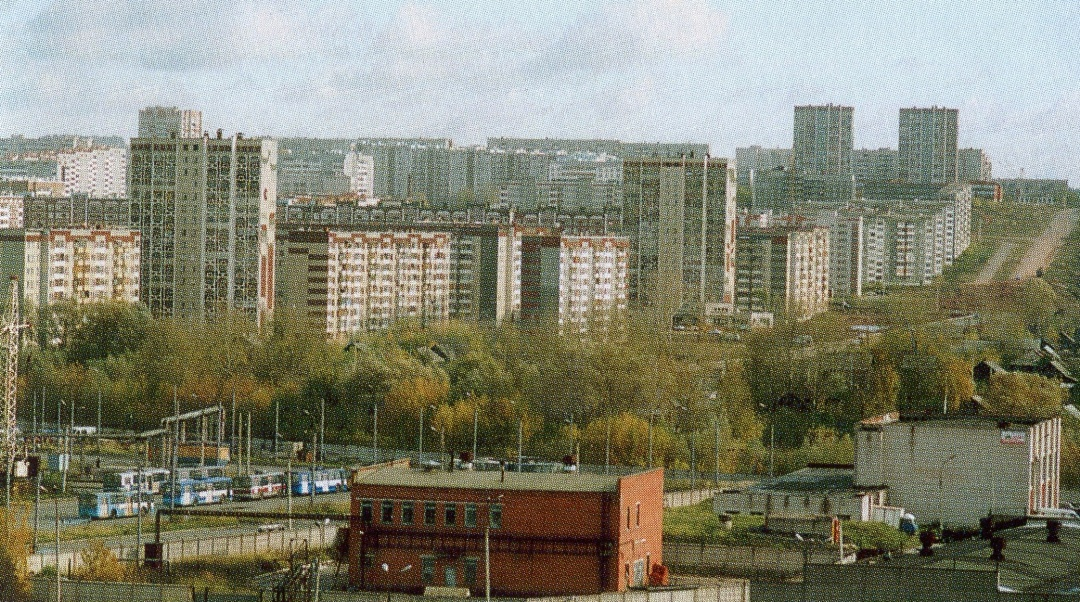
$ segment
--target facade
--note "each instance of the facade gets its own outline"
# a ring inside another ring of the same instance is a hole
[[[374,194],[374,158],[351,150],[345,157],[343,166],[345,175],[349,178],[349,191],[358,196],[358,204],[365,206],[375,205],[378,201]]]
[[[21,194],[5,193],[0,193],[0,229],[22,228],[24,224],[24,196]]]
[[[619,321],[619,317],[627,309],[627,288],[629,241],[624,237],[563,236],[560,241],[559,274],[559,327],[564,332],[586,333],[592,325],[606,326]]]
[[[852,125],[853,107],[829,105],[796,106],[794,110],[794,134],[792,154],[794,172],[799,176],[848,178],[852,172],[853,130]]]
[[[1058,508],[1061,431],[1060,419],[1015,419],[980,416],[909,418],[892,413],[863,421],[857,425],[855,436],[855,487],[887,487],[888,503],[913,514],[920,523],[939,522],[945,525],[972,526],[988,514],[1019,516],[1039,515],[1044,508]]]
[[[56,178],[64,183],[64,195],[82,194],[94,197],[109,198],[122,198],[127,196],[126,178],[127,162],[127,150],[123,148],[100,147],[102,148],[82,148],[63,151],[56,154],[57,167]]]
[[[342,337],[369,330],[386,329],[399,319],[414,319],[423,323],[440,322],[450,318],[450,234],[443,232],[311,230],[291,229],[285,233],[278,246],[277,306],[302,312],[309,322],[334,337]]]
[[[764,148],[758,145],[753,145],[749,147],[736,148],[735,162],[737,173],[738,186],[749,186],[751,179],[751,172],[761,172],[791,169],[792,149],[788,148]]]
[[[662,565],[662,521],[663,473],[660,469],[623,476],[456,470],[452,472],[388,467],[356,474],[351,487],[352,513],[349,572],[350,587],[365,590],[421,592],[427,587],[468,588],[472,597],[483,596],[486,572],[490,570],[491,595],[508,597],[585,595],[644,586],[653,566]],[[489,549],[490,563],[483,561]]]
[[[958,149],[958,181],[963,182],[988,182],[992,181],[992,164],[990,158],[982,149],[968,148]]]
[[[138,137],[143,138],[199,138],[203,136],[201,111],[190,109],[180,109],[173,107],[152,106],[139,110]]]
[[[826,228],[829,233],[829,297],[834,300],[858,297],[862,295],[864,249],[864,217],[856,211],[836,209],[819,211],[810,215],[810,222],[818,226]]]
[[[1001,185],[1003,199],[1009,201],[1023,203],[1064,204],[1067,198],[1069,189],[1067,180],[1020,178],[1018,179],[1000,179],[996,181]]]
[[[855,178],[857,182],[874,181],[890,181],[898,179],[899,169],[899,155],[897,149],[885,148],[877,149],[858,149],[853,151],[853,169]]]
[[[829,230],[824,227],[802,226],[776,226],[758,227],[749,225],[739,228],[737,236],[735,309],[740,312],[751,313],[767,312],[794,320],[805,320],[828,309],[829,297]]]
[[[230,138],[136,138],[131,140],[130,183],[130,216],[132,225],[142,232],[142,260],[141,297],[155,315],[182,318],[200,318],[220,312],[237,311],[260,323],[269,318],[273,308],[277,145],[273,139],[247,139],[239,133]]]
[[[129,228],[134,227],[131,217],[131,201],[126,198],[96,198],[85,195],[76,195],[57,197],[28,195],[23,199],[25,224],[27,228],[45,229],[98,226],[106,225],[112,227]]]
[[[624,160],[623,233],[630,241],[629,274],[629,298],[639,306],[654,308],[657,319],[668,320],[679,310],[704,316],[717,314],[733,306],[735,278],[736,177],[734,167],[724,158],[686,157],[668,159],[655,157]]]
[[[935,106],[930,108],[915,108],[899,109],[899,179],[908,182],[924,182],[942,184],[957,182],[957,153],[958,109],[939,108]]]
[[[882,487],[857,488],[854,483],[854,471],[852,466],[813,465],[744,489],[733,489],[723,490],[714,498],[713,507],[716,514],[735,514],[744,513],[767,516],[771,528],[775,529],[775,519],[805,519],[838,517],[844,520],[868,521],[872,519],[874,507],[883,506],[886,498],[886,489]]]
[[[73,301],[80,304],[106,301],[139,302],[140,260],[140,234],[137,230],[122,228],[75,228],[77,229],[25,230],[19,229],[5,230],[0,237],[0,270],[19,277],[24,301],[37,307],[63,301]]]

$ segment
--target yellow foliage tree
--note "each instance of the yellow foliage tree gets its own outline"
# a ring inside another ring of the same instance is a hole
[[[0,511],[0,534],[3,534],[3,540],[0,544],[0,600],[18,602],[29,601],[31,592],[26,563],[31,537],[27,509],[13,506],[10,512]]]
[[[124,581],[127,576],[127,571],[111,550],[107,549],[101,541],[95,541],[80,552],[81,565],[76,574],[79,580],[110,582]]]

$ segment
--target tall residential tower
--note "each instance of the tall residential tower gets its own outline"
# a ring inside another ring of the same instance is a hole
[[[957,182],[957,153],[958,109],[939,108],[935,106],[930,108],[917,108],[899,109],[899,180],[907,182],[946,184]]]

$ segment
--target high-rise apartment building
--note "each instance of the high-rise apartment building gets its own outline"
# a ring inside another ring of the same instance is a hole
[[[796,106],[794,110],[793,165],[796,175],[815,177],[849,177],[852,172],[853,128],[852,124],[853,114],[853,107],[828,104],[822,105]]]
[[[988,182],[992,181],[992,164],[990,158],[982,149],[970,148],[958,149],[958,180],[961,182]]]
[[[736,149],[736,165],[738,182],[739,186],[750,186],[751,172],[755,172],[757,176],[762,172],[784,171],[791,169],[792,149],[788,148],[766,148],[756,145]]]
[[[357,152],[354,147],[345,157],[343,165],[344,173],[349,179],[349,191],[358,196],[358,204],[362,206],[369,206],[377,204],[378,200],[374,194],[374,157]]]
[[[271,139],[246,139],[239,133],[229,138],[136,138],[131,141],[130,190],[132,224],[142,232],[142,299],[157,316],[199,318],[219,312],[238,311],[261,323],[273,310],[277,144]]]
[[[653,307],[657,312],[656,319],[667,320],[680,311],[709,317],[730,309],[733,303],[735,254],[736,180],[735,170],[725,158],[698,157],[666,158],[646,157],[623,160],[623,234],[630,239],[629,273],[629,299],[642,307]]]
[[[936,107],[916,108],[899,109],[899,179],[908,182],[925,182],[943,184],[957,182],[957,154],[958,110]]]
[[[0,193],[0,229],[22,228],[24,224],[24,195],[11,193]]]
[[[23,298],[30,306],[41,307],[64,300],[82,303],[117,301],[135,303],[139,302],[140,262],[140,232],[127,228],[65,228],[61,229],[11,229],[0,232],[0,268],[4,273],[18,275]]]
[[[203,136],[201,111],[192,109],[181,109],[174,107],[153,106],[139,110],[138,134],[139,138],[198,138]]]
[[[99,147],[97,148],[80,148],[62,151],[56,154],[57,167],[56,172],[57,179],[63,182],[65,195],[80,194],[103,198],[122,198],[127,196],[126,178],[127,162],[127,150],[123,148]]]
[[[749,224],[739,228],[737,236],[737,261],[735,305],[737,311],[751,313],[766,313],[794,320],[805,320],[828,309],[829,297],[829,231],[826,227],[803,226],[776,226],[758,227]]]
[[[625,237],[562,236],[559,263],[559,325],[562,332],[586,333],[592,325],[607,326],[618,321],[622,312],[627,309],[627,286],[629,242]]]
[[[873,181],[893,181],[898,178],[899,160],[898,151],[890,148],[881,148],[877,149],[858,149],[853,151],[853,170],[856,181],[860,182]]]

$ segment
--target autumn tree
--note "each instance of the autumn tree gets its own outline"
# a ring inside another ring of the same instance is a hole
[[[76,578],[88,581],[109,582],[125,581],[127,575],[127,571],[117,558],[113,551],[105,547],[103,542],[99,540],[94,540],[80,552],[81,565],[76,572]]]
[[[29,513],[26,507],[14,505],[9,511],[0,510],[0,534],[3,534],[3,540],[0,544],[0,600],[19,602],[30,600],[31,590],[26,561],[32,535],[29,526]]]
[[[1005,416],[1046,418],[1060,414],[1066,393],[1055,381],[1035,374],[1021,373],[1004,373],[991,375],[984,397],[987,413]]]

